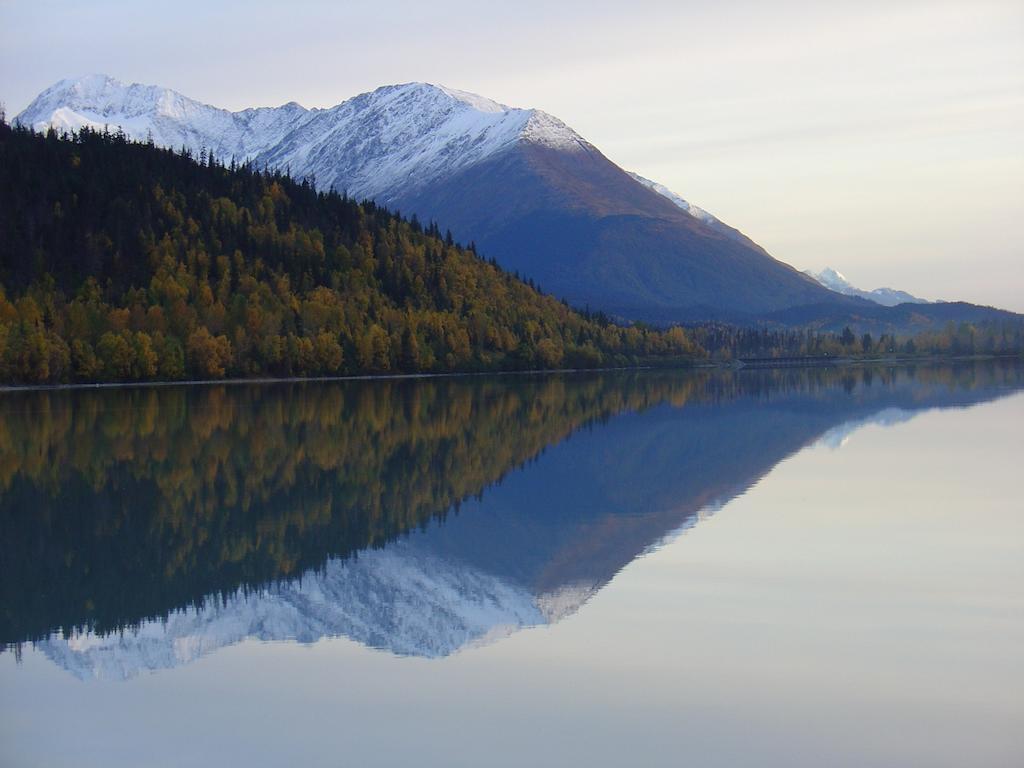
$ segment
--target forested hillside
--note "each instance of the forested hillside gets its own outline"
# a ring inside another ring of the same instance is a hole
[[[69,138],[0,124],[0,381],[37,383],[482,370],[602,366],[689,359],[701,352],[682,329],[658,330],[620,326],[571,308],[453,242],[451,235],[377,207],[249,166],[227,167],[208,154],[195,158],[115,135],[86,131]]]

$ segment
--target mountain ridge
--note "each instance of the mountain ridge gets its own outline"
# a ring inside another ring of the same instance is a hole
[[[475,241],[506,268],[529,276],[553,294],[582,306],[607,309],[628,319],[642,319],[648,305],[681,319],[703,319],[705,306],[716,306],[724,314],[768,312],[802,304],[845,299],[831,293],[724,225],[714,226],[631,177],[564,122],[539,110],[512,108],[463,91],[422,83],[385,86],[324,109],[308,110],[296,104],[231,112],[199,103],[167,88],[126,84],[102,74],[59,83],[43,92],[15,121],[37,129],[118,126],[131,138],[188,150],[199,157],[207,149],[223,159],[231,157],[279,169],[339,191],[439,222],[465,240]],[[550,232],[572,234],[551,242]]]
[[[914,333],[938,323],[979,317],[973,308],[965,314],[955,302],[913,312],[878,313],[877,295],[839,292],[778,259],[745,235],[662,185],[623,170],[564,122],[540,110],[515,108],[462,90],[416,82],[381,87],[327,108],[307,109],[296,103],[231,112],[192,100],[170,89],[121,82],[103,74],[57,82],[14,119],[37,130],[119,127],[131,138],[187,150],[200,159],[207,153],[285,172],[294,177],[433,222],[478,247],[480,253],[572,305],[599,310],[616,319],[663,325],[717,321],[746,325],[766,323],[837,330],[849,325],[857,329]],[[997,321],[1018,316],[980,307],[987,320]]]
[[[480,160],[519,139],[564,150],[589,150],[594,148],[558,119],[539,110],[514,108],[468,92],[423,82],[386,85],[326,108],[307,108],[293,101],[277,107],[255,107],[234,112],[195,100],[167,87],[122,82],[103,73],[62,80],[41,93],[14,121],[43,132],[51,127],[68,132],[87,126],[94,129],[121,127],[132,140],[148,140],[173,149],[184,147],[198,157],[205,149],[224,159],[290,169],[297,178],[316,178],[322,186],[386,204],[393,200],[400,189],[416,188],[444,169],[451,171]],[[345,141],[333,152],[324,153],[329,143],[347,135],[364,138]],[[361,162],[343,162],[346,155]],[[429,125],[418,115],[434,119]]]

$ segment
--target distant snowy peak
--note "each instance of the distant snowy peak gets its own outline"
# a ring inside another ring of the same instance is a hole
[[[841,294],[860,297],[874,302],[884,306],[895,306],[902,303],[913,303],[926,304],[931,302],[903,291],[885,287],[872,290],[864,290],[853,286],[843,274],[831,267],[827,267],[818,273],[807,269],[805,273],[824,286]]]
[[[818,273],[809,270],[805,271],[824,285],[834,290],[841,288],[856,290],[845,275],[831,267],[827,267]]]
[[[232,112],[198,102],[164,87],[124,83],[103,74],[62,81],[42,93],[15,121],[40,130],[74,131],[83,127],[121,129],[134,140],[152,139],[157,145],[187,149],[196,154],[210,149],[218,156],[288,169],[294,177],[316,178],[319,187],[333,187],[360,198],[374,198],[383,203],[477,163],[520,142],[568,151],[589,151],[593,147],[560,120],[538,110],[513,108],[471,93],[425,83],[384,86],[327,109],[306,109],[293,102],[277,108],[258,108]]]

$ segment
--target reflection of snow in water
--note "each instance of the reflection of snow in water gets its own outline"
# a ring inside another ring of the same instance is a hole
[[[395,654],[435,658],[449,655],[467,646],[485,644],[509,635],[523,627],[553,623],[575,612],[597,589],[593,584],[570,584],[536,597],[523,588],[464,563],[449,561],[402,541],[384,550],[365,551],[352,560],[330,560],[322,570],[256,594],[237,592],[224,600],[210,599],[205,605],[174,612],[164,620],[147,620],[134,629],[104,635],[84,631],[66,638],[57,633],[37,646],[50,658],[79,678],[127,679],[142,672],[175,667],[192,661],[217,649],[249,638],[313,643],[325,637],[345,637]]]
[[[849,421],[831,429],[818,440],[814,445],[823,445],[835,450],[845,446],[852,434],[861,428],[868,425],[891,426],[908,421],[917,415],[918,411],[909,411],[901,408],[891,407],[863,419]]]

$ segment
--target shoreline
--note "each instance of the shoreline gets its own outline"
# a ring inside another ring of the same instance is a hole
[[[587,368],[441,372],[437,373],[373,374],[334,376],[276,378],[272,377],[256,377],[213,379],[196,379],[169,381],[74,383],[27,385],[0,384],[0,393],[34,391],[117,389],[116,388],[228,385],[255,385],[375,381],[411,380],[465,377],[567,374],[620,371],[667,369],[676,370],[691,370],[702,366],[691,363],[669,366],[634,366]]]
[[[801,364],[784,363],[773,366],[769,360],[760,360],[755,364],[743,364],[740,358],[730,361],[681,362],[673,365],[642,365],[613,367],[480,371],[463,371],[432,373],[386,374],[282,378],[258,377],[162,381],[75,383],[17,385],[0,383],[0,395],[7,393],[42,391],[119,389],[161,387],[189,387],[219,385],[259,385],[311,383],[411,380],[492,376],[514,376],[664,370],[688,371],[705,370],[723,370],[736,372],[759,370],[775,370],[799,368],[846,367],[869,365],[903,365],[919,363],[954,362],[1008,359],[1024,360],[1020,354],[1004,355],[982,354],[978,355],[880,358],[831,358],[809,359]]]

